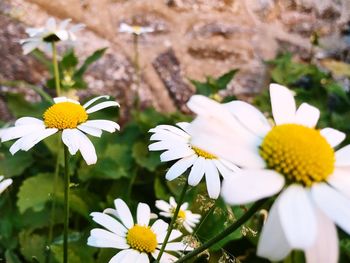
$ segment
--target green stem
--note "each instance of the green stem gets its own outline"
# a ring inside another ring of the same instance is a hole
[[[65,159],[64,166],[65,166],[64,173],[64,228],[63,249],[63,262],[66,263],[68,262],[68,237],[69,217],[69,188],[70,184],[69,169],[69,155],[67,146],[64,146],[64,161]]]
[[[55,42],[52,42],[52,51],[53,53],[52,60],[54,71],[55,84],[56,90],[56,95],[59,96],[60,96],[61,92],[60,87],[60,79],[58,66],[57,55],[57,50]]]
[[[167,233],[164,240],[162,244],[162,246],[158,255],[156,262],[160,262],[161,257],[165,249],[167,243],[169,239],[171,233],[174,227],[174,225],[177,219],[180,208],[184,200],[185,195],[188,188],[188,185],[186,181],[180,195],[174,214],[170,223],[168,227]]]
[[[52,197],[51,216],[50,218],[49,231],[47,243],[48,248],[47,252],[46,261],[47,263],[50,262],[51,243],[53,238],[53,228],[55,223],[56,205],[56,197],[58,181],[59,171],[60,152],[61,148],[61,139],[59,136],[58,141],[58,145],[57,149],[58,149],[56,160],[55,170],[54,175],[54,179]]]
[[[230,226],[198,248],[189,253],[183,257],[176,261],[176,263],[180,263],[185,262],[191,258],[197,255],[202,252],[216,243],[220,241],[236,230],[255,214],[262,206],[267,200],[268,199],[262,199],[253,204],[251,208],[241,217]]]

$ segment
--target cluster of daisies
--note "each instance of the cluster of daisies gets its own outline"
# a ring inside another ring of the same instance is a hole
[[[160,125],[150,130],[152,143],[148,146],[150,151],[164,151],[160,156],[161,162],[173,162],[165,176],[168,181],[185,175],[190,186],[197,186],[204,177],[209,197],[215,199],[221,195],[225,202],[231,205],[241,205],[277,195],[261,232],[257,250],[258,255],[274,261],[282,260],[293,250],[301,250],[305,252],[307,262],[325,262],[334,263],[338,261],[338,241],[336,225],[350,235],[350,145],[338,148],[345,138],[345,134],[332,128],[316,129],[320,114],[319,110],[311,105],[303,103],[297,108],[292,91],[282,85],[270,84],[270,92],[273,120],[267,119],[265,115],[253,106],[242,101],[234,101],[222,104],[203,96],[194,95],[188,103],[188,107],[198,116],[190,123],[178,123],[174,126],[168,125]],[[117,102],[110,100],[108,96],[99,96],[82,105],[78,101],[63,97],[54,98],[55,103],[44,112],[43,119],[28,117],[22,117],[15,122],[14,127],[0,130],[0,140],[4,142],[16,139],[10,150],[13,155],[20,150],[27,151],[42,140],[58,132],[73,156],[79,151],[87,164],[94,164],[97,160],[95,149],[87,135],[100,137],[103,131],[114,132],[120,128],[114,121],[89,119],[93,113],[106,108],[120,106]],[[120,250],[109,262],[150,262],[150,257],[157,258],[168,230],[168,224],[152,214],[148,205],[143,203],[138,204],[135,219],[126,203],[120,199],[115,199],[115,209],[109,208],[102,212],[95,212],[91,214],[94,221],[104,227],[93,229],[88,240],[89,246],[115,248]],[[28,53],[36,48],[49,49],[48,43],[58,41],[75,41],[74,33],[83,26],[79,25],[67,29],[69,20],[65,20],[57,26],[55,21],[51,19],[47,23],[46,27],[28,30],[29,38],[22,41],[24,52]],[[172,231],[160,262],[173,262],[185,252],[194,249],[181,241],[183,233],[177,229]],[[176,218],[177,224],[184,233],[192,233],[201,216],[188,210],[188,203],[183,203]],[[174,217],[177,205],[174,198],[170,198],[169,203],[159,199],[155,204],[163,217]],[[120,31],[141,34],[142,29],[122,24]],[[0,193],[13,182],[8,178],[0,183]],[[143,30],[151,33],[151,29]]]

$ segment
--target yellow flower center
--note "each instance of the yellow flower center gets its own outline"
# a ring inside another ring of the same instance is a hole
[[[179,210],[178,217],[179,219],[184,220],[186,219],[186,215],[185,211],[181,210]]]
[[[132,26],[132,28],[135,34],[139,34],[140,33],[142,28],[139,26]]]
[[[300,125],[294,124],[285,124],[276,126],[266,135],[260,147],[260,154],[267,164],[268,168],[273,169],[282,174],[283,174],[290,183],[300,183],[306,186],[310,186],[315,182],[319,182],[324,180],[333,173],[335,160],[334,150],[320,133],[320,131]]]
[[[201,149],[197,147],[193,146],[190,147],[195,151],[195,152],[197,155],[202,157],[206,159],[217,159],[217,157],[216,156]]]
[[[127,238],[126,236],[127,242],[131,247],[132,248],[141,252],[151,253],[154,252],[157,246],[157,240],[156,235],[151,229],[149,226],[145,226],[135,225],[128,231],[127,236]]]
[[[60,130],[76,128],[79,124],[84,123],[88,119],[88,115],[85,110],[80,104],[76,104],[71,102],[64,102],[55,104],[47,109],[43,115],[44,122],[47,128],[56,128]]]

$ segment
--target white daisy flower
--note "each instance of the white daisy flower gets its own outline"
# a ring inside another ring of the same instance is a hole
[[[26,32],[29,36],[29,38],[21,40],[20,42],[22,45],[24,55],[28,54],[37,48],[47,53],[52,54],[52,47],[51,43],[61,41],[68,42],[72,42],[76,41],[75,33],[83,28],[84,26],[83,24],[79,24],[69,27],[69,22],[70,24],[71,19],[67,19],[57,24],[55,19],[51,17],[47,21],[45,27],[33,28],[27,28]]]
[[[231,162],[205,151],[194,144],[192,136],[187,131],[188,123],[182,122],[184,123],[177,123],[178,127],[167,125],[160,125],[150,130],[153,134],[150,139],[152,141],[158,141],[148,146],[150,151],[167,150],[160,155],[161,162],[165,162],[180,159],[166,172],[166,180],[172,180],[183,174],[186,170],[192,166],[188,179],[188,184],[192,186],[197,186],[205,174],[206,183],[209,196],[214,199],[218,198],[221,188],[220,173],[224,178],[231,177],[233,173],[238,171],[240,169]]]
[[[150,227],[150,219],[151,215],[150,208],[146,203],[139,203],[137,209],[136,224],[126,203],[120,199],[116,199],[114,202],[116,209],[106,209],[103,213],[97,212],[90,213],[94,221],[106,229],[96,228],[91,230],[87,244],[94,247],[109,248],[115,248],[120,250],[108,263],[125,263],[129,262],[150,263],[149,255],[156,259],[168,229],[168,224],[160,219],[156,220]],[[172,254],[164,252],[160,260],[161,263],[175,262],[178,258],[174,254],[181,253],[192,249],[182,242],[168,242],[164,251],[170,251]],[[181,237],[182,233],[177,230],[172,230],[169,241],[173,241]]]
[[[179,213],[178,214],[177,223],[185,228],[189,233],[193,233],[193,228],[199,223],[201,216],[200,214],[195,214],[188,210],[188,204],[189,203],[185,202],[180,207]],[[163,212],[158,213],[165,217],[172,218],[176,209],[177,205],[176,201],[175,201],[174,197],[170,197],[169,202],[169,203],[165,201],[161,200],[157,200],[156,203],[156,207]]]
[[[79,150],[87,164],[94,164],[97,160],[95,149],[92,143],[85,134],[97,137],[101,136],[103,130],[112,133],[119,129],[119,125],[115,122],[107,120],[89,120],[90,114],[105,108],[119,106],[118,102],[112,101],[105,101],[92,106],[97,100],[103,99],[109,99],[109,96],[99,96],[89,101],[82,106],[78,101],[63,97],[59,97],[54,99],[55,104],[47,109],[43,115],[43,120],[31,117],[23,117],[17,120],[14,127],[3,129],[0,134],[1,143],[15,139],[19,139],[9,148],[12,155],[20,150],[27,151],[44,139],[60,131],[62,132],[62,141],[68,147],[70,154],[74,155]]]
[[[189,107],[200,115],[189,128],[196,136],[198,145],[243,167],[235,176],[225,180],[223,184],[222,195],[226,202],[232,205],[249,203],[281,192],[272,207],[269,216],[261,234],[258,246],[257,254],[273,261],[279,261],[288,255],[293,248],[305,251],[307,262],[320,262],[335,263],[338,259],[338,241],[335,223],[350,235],[350,144],[336,151],[333,149],[345,139],[345,134],[332,128],[315,129],[320,113],[318,109],[304,102],[297,110],[292,92],[285,87],[275,84],[270,84],[270,93],[273,117],[276,125],[272,126],[261,112],[249,104],[239,101],[235,101],[222,105],[201,96],[193,97],[189,103]]]
[[[13,180],[11,179],[5,179],[4,181],[4,177],[2,174],[0,177],[0,194],[6,190],[13,182]]]
[[[128,33],[138,35],[142,35],[142,34],[154,32],[154,28],[150,27],[144,27],[133,25],[132,26],[125,23],[121,23],[119,28],[119,32],[126,33]]]

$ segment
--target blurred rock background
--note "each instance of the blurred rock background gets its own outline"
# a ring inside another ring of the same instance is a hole
[[[308,61],[315,59],[333,58],[350,63],[350,0],[170,0],[0,0],[0,81],[21,80],[34,84],[43,86],[47,72],[33,56],[23,56],[18,40],[27,37],[23,29],[28,26],[42,26],[49,16],[53,16],[59,19],[72,18],[74,23],[83,23],[87,26],[79,35],[79,42],[75,49],[80,57],[85,57],[98,48],[109,47],[106,55],[99,61],[93,65],[86,76],[89,88],[78,94],[83,97],[95,94],[112,94],[127,109],[131,107],[136,87],[136,76],[132,61],[133,55],[133,35],[117,32],[121,22],[153,27],[155,32],[140,36],[141,87],[138,91],[143,105],[152,105],[163,111],[174,111],[176,107],[181,108],[194,90],[188,79],[204,80],[208,75],[218,76],[234,68],[240,68],[239,72],[229,86],[227,93],[247,99],[264,88],[269,81],[268,66],[263,62],[275,57],[279,52],[291,51],[298,59]],[[0,84],[0,119],[9,119],[5,101],[6,92],[24,92],[28,100],[38,99],[33,92],[22,87],[9,87]],[[319,47],[313,47],[310,40],[317,34],[319,38]]]

